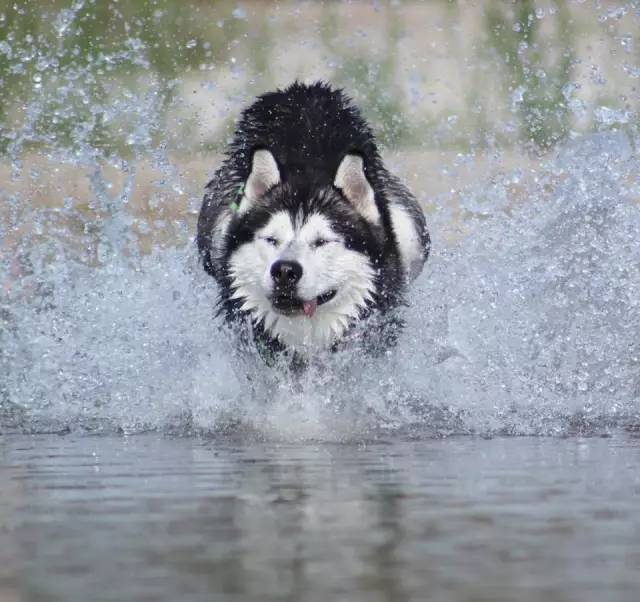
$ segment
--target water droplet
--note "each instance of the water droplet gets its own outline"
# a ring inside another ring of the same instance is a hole
[[[2,40],[1,42],[0,40],[0,53],[4,54],[7,58],[7,59],[11,59],[12,57],[12,51],[11,47],[6,41]]]
[[[69,9],[62,9],[58,15],[55,22],[55,26],[57,33],[58,37],[64,36],[66,32],[72,23],[75,15],[73,10]]]
[[[630,77],[635,78],[640,78],[640,67],[636,67],[628,64],[625,64],[623,68],[626,74],[627,73]]]
[[[232,15],[235,19],[242,20],[246,20],[248,15],[247,14],[247,10],[240,6],[238,6],[233,10]]]
[[[608,126],[618,123],[623,124],[629,123],[631,115],[628,111],[620,110],[605,106],[600,106],[594,111],[594,115],[597,122],[603,125]]]
[[[525,89],[524,86],[519,86],[513,91],[512,96],[512,103],[517,105],[518,104],[522,103],[524,100]]]

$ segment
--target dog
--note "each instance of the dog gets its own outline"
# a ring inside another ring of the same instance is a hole
[[[335,349],[346,341],[363,319],[374,316],[380,321],[373,327],[362,329],[375,344],[391,345],[401,321],[394,310],[403,304],[407,287],[421,271],[429,253],[430,239],[423,211],[410,191],[385,168],[370,127],[344,92],[321,82],[308,85],[296,82],[289,87],[259,96],[242,114],[222,165],[207,185],[197,225],[197,246],[204,269],[219,283],[219,310],[230,324],[243,324],[265,359],[283,351],[303,358],[324,349]]]

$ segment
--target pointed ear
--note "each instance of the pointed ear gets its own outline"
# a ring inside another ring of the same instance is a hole
[[[243,213],[249,210],[252,205],[261,199],[264,194],[272,187],[276,185],[280,182],[280,175],[277,164],[271,152],[265,149],[255,150],[252,159],[252,168],[244,187],[244,194],[238,208],[238,213]]]
[[[337,188],[341,189],[344,195],[364,218],[373,223],[379,223],[380,219],[380,215],[374,197],[374,192],[365,175],[363,159],[361,156],[353,154],[347,154],[339,165],[335,178],[334,184]]]

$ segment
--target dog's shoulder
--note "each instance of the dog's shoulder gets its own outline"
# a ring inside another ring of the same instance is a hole
[[[412,281],[420,274],[429,254],[431,246],[431,241],[424,213],[417,199],[398,178],[391,174],[387,173],[385,179],[385,193],[391,225],[402,264],[408,281]]]
[[[224,246],[226,234],[233,217],[234,210],[242,195],[243,180],[233,166],[233,162],[228,158],[219,168],[205,189],[205,193],[198,218],[196,241],[199,253],[206,271],[220,282],[225,277],[221,270],[223,266]]]

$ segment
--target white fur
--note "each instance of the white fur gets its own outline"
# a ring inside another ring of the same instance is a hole
[[[405,208],[398,204],[390,203],[389,209],[392,225],[396,238],[401,259],[408,281],[414,280],[420,273],[424,264],[424,249],[422,243],[420,234],[417,229],[416,222],[409,214]]]
[[[217,218],[213,232],[212,241],[212,253],[216,261],[221,261],[224,255],[224,250],[226,234],[233,217],[230,211],[226,210]]]
[[[362,216],[369,221],[375,224],[380,223],[380,215],[375,202],[374,192],[364,173],[364,166],[362,157],[355,155],[346,155],[340,164],[335,177],[334,184],[337,188],[340,188],[345,196]]]
[[[242,309],[250,312],[256,323],[262,322],[267,331],[288,347],[301,351],[327,347],[343,335],[352,318],[356,318],[372,297],[374,285],[374,271],[365,255],[346,248],[344,241],[331,227],[330,222],[321,214],[311,214],[303,223],[302,218],[293,219],[287,212],[279,212],[257,233],[253,241],[240,246],[230,257],[230,273],[232,280],[232,297],[243,301]],[[271,266],[278,259],[296,260],[304,269],[297,290],[299,299],[311,300],[331,290],[338,291],[334,298],[319,306],[312,318],[302,314],[289,316],[278,313],[269,301],[274,289],[270,272]],[[316,248],[313,243],[320,238],[329,242]],[[277,239],[275,247],[267,238]]]

